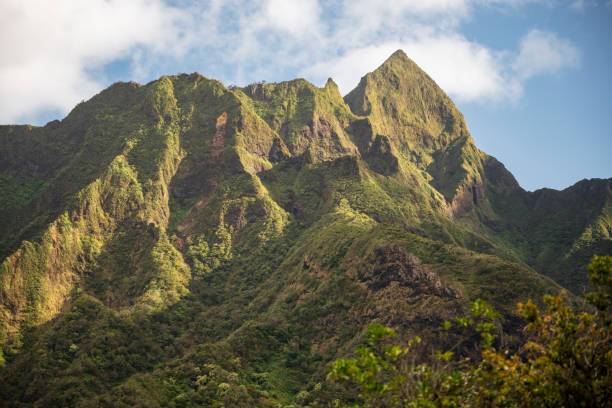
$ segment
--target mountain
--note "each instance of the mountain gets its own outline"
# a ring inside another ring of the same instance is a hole
[[[6,406],[261,406],[292,403],[300,407],[325,396],[325,364],[355,348],[369,324],[376,321],[395,327],[403,338],[419,335],[434,347],[446,341],[438,334],[442,321],[463,315],[470,300],[483,297],[502,313],[502,326],[511,342],[520,323],[514,312],[515,303],[567,288],[579,296],[587,285],[585,264],[594,253],[612,253],[612,180],[584,180],[565,190],[524,191],[501,163],[477,149],[460,112],[430,77],[399,50],[344,98],[331,78],[322,89],[302,79],[273,84],[262,83],[228,89],[222,83],[195,74],[163,77],[144,86],[118,82],[77,107],[64,119],[43,126],[0,126],[0,345],[0,398]]]

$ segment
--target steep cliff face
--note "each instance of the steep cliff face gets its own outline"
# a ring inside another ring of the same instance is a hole
[[[528,195],[531,210],[527,223],[527,231],[525,235],[530,247],[526,252],[526,259],[535,269],[552,278],[575,293],[582,295],[589,288],[584,263],[594,254],[612,254],[612,179],[593,179],[583,180],[561,191],[546,189],[538,190]]]
[[[16,236],[23,240],[15,252],[4,259],[1,268],[2,314],[9,317],[2,322],[4,331],[17,331],[21,324],[32,325],[43,323],[58,314],[79,281],[96,280],[92,289],[111,304],[131,305],[137,303],[156,305],[185,292],[191,274],[180,255],[169,242],[165,232],[170,213],[168,206],[168,185],[181,161],[175,123],[177,114],[172,82],[165,78],[144,89],[130,84],[116,85],[93,99],[90,106],[77,107],[65,121],[68,128],[74,121],[85,125],[73,137],[82,138],[81,144],[67,145],[66,161],[57,166],[58,170],[47,179],[40,191],[30,197],[18,211],[33,210],[26,222],[18,220],[5,230],[8,237]],[[121,99],[126,93],[138,93],[138,98]],[[33,135],[23,135],[26,146]],[[20,171],[19,167],[10,169],[17,175]],[[102,289],[104,282],[109,282],[108,288]],[[62,125],[56,127],[61,134]]]
[[[252,106],[254,110],[282,139],[292,156],[300,156],[307,152],[311,160],[322,161],[349,154],[355,154],[357,149],[343,129],[355,117],[344,103],[336,85],[330,79],[325,87],[320,89],[301,79],[276,84],[254,84],[240,90],[249,98],[246,103]]]
[[[609,180],[586,180],[561,192],[546,189],[531,193],[524,191],[500,162],[477,149],[467,129],[463,116],[435,82],[400,50],[395,53],[379,68],[363,77],[358,86],[346,96],[345,100],[355,114],[367,116],[367,123],[371,125],[371,134],[389,141],[386,151],[395,153],[395,158],[388,157],[382,161],[388,163],[401,162],[400,168],[418,168],[429,184],[442,194],[455,222],[507,249],[529,265],[577,293],[582,293],[587,285],[585,266],[591,254],[610,252],[609,229],[610,217]],[[377,169],[373,162],[369,167]]]
[[[561,289],[557,282],[578,292],[587,275],[579,269],[593,253],[612,250],[612,198],[610,180],[586,180],[564,191],[525,192],[500,162],[476,149],[462,115],[439,87],[399,50],[343,99],[332,79],[321,89],[303,80],[230,89],[198,74],[163,77],[148,84],[118,83],[78,106],[64,119],[42,127],[0,126],[0,342],[7,364],[0,372],[0,395],[15,405],[98,405],[143,402],[146,406],[287,403],[317,390],[327,362],[353,347],[368,324],[377,321],[397,327],[402,336],[419,335],[434,345],[442,341],[436,333],[442,321],[461,315],[467,301],[481,296],[502,312],[504,326],[510,334],[515,326],[514,303]]]
[[[427,180],[451,203],[454,214],[463,214],[471,209],[471,204],[461,202],[465,191],[482,185],[482,163],[484,155],[475,147],[467,128],[463,116],[435,82],[400,50],[395,53],[379,68],[363,77],[358,86],[346,96],[345,100],[354,113],[369,117],[374,134],[387,136],[402,161],[425,173]]]

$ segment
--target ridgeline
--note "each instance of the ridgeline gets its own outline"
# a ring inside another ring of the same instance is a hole
[[[418,335],[434,348],[446,341],[438,334],[441,322],[464,315],[471,300],[482,298],[499,310],[504,331],[511,341],[520,323],[515,304],[566,288],[578,298],[588,286],[586,265],[593,254],[612,254],[612,179],[584,180],[564,190],[524,191],[500,162],[477,149],[462,115],[432,79],[399,50],[343,98],[332,79],[321,89],[302,79],[228,89],[222,83],[194,74],[163,77],[146,85],[119,82],[75,107],[66,118],[43,126],[0,126],[0,399],[2,406],[243,406],[306,405],[321,392],[328,363],[351,352],[364,338],[364,330],[375,321],[394,328],[403,339]]]

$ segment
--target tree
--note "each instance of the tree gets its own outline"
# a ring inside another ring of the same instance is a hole
[[[524,329],[526,340],[516,353],[494,348],[497,315],[487,303],[480,300],[473,301],[470,316],[456,319],[454,325],[479,332],[481,340],[480,361],[474,365],[456,358],[451,351],[439,352],[437,361],[415,365],[414,360],[410,361],[411,349],[421,341],[416,337],[405,347],[387,343],[395,336],[394,330],[375,324],[368,329],[368,345],[356,351],[359,358],[337,360],[331,364],[329,379],[357,392],[352,407],[444,407],[467,406],[502,407],[612,407],[612,341],[610,308],[612,301],[612,256],[595,256],[589,266],[589,277],[596,290],[585,297],[587,311],[576,312],[568,304],[566,294],[544,297],[545,310],[541,310],[531,301],[518,305],[518,315],[526,321]],[[347,407],[348,397],[337,404]],[[454,324],[446,321],[444,328],[448,329]]]

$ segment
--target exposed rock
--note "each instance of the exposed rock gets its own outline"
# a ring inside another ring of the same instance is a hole
[[[370,149],[364,157],[365,161],[367,162],[371,169],[381,174],[388,175],[396,173],[399,168],[398,158],[392,153],[392,146],[389,140],[389,138],[383,135],[377,135]]]
[[[357,276],[360,281],[365,283],[371,290],[378,291],[396,282],[401,286],[410,287],[416,292],[422,292],[434,294],[438,296],[460,298],[459,292],[449,286],[445,286],[437,275],[422,263],[421,260],[398,245],[382,246],[374,249],[357,268]]]
[[[270,161],[275,162],[279,162],[283,160],[287,159],[292,156],[289,151],[285,145],[280,138],[275,138],[273,142],[269,153],[269,157]]]

